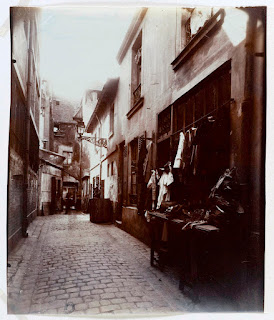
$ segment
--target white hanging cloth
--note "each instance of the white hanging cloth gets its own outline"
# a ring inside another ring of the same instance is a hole
[[[183,132],[181,132],[180,135],[178,147],[176,156],[174,162],[173,168],[175,168],[177,169],[181,167],[182,162],[182,158],[184,145],[185,137]]]
[[[155,209],[159,209],[163,201],[170,201],[170,195],[169,184],[170,186],[173,182],[174,180],[173,175],[170,171],[169,173],[163,172],[159,182],[159,194],[157,204],[157,208]]]

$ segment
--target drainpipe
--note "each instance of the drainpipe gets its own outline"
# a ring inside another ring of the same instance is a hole
[[[254,47],[253,34],[256,24],[256,20],[252,13],[252,9],[242,9],[249,17],[247,24],[245,50],[246,48],[245,65],[244,99],[241,106],[242,110],[241,142],[241,168],[240,172],[241,176],[241,193],[242,203],[247,213],[243,222],[245,228],[244,237],[245,242],[244,247],[248,249],[248,240],[250,232],[250,210],[252,210],[252,205],[250,200],[251,184],[251,171],[250,167],[251,163],[251,143],[252,129],[253,100],[254,62],[253,57]],[[247,254],[247,250],[243,251]],[[244,260],[248,260],[247,256]]]
[[[242,148],[243,180],[246,184],[244,199],[248,213],[245,220],[246,226],[246,259],[248,263],[248,269],[247,282],[252,286],[254,281],[257,281],[257,275],[259,275],[261,266],[260,257],[262,257],[263,251],[262,253],[261,239],[263,235],[258,229],[258,223],[261,224],[261,213],[257,212],[256,203],[252,204],[252,201],[259,201],[253,197],[255,185],[254,176],[255,172],[253,168],[255,159],[253,153],[254,153],[252,139],[255,139],[256,135],[254,130],[260,130],[260,125],[256,116],[255,109],[256,107],[254,97],[255,76],[255,61],[256,57],[255,46],[256,31],[258,18],[261,18],[257,8],[243,9],[249,16],[246,37],[246,57],[245,76],[244,99],[242,105],[242,114],[243,118],[242,127],[242,135],[243,141]],[[253,292],[251,295],[250,299],[254,300],[254,307],[258,302],[258,307],[260,307],[259,289],[255,286]],[[259,211],[262,210],[261,204],[259,204]],[[256,156],[263,156],[261,154]],[[256,276],[257,270],[259,272]],[[260,143],[264,143],[262,140]],[[255,215],[260,215],[259,217]]]
[[[100,157],[99,175],[100,192],[100,198],[102,197],[101,190],[102,192],[101,188],[101,184],[102,170],[102,159],[101,161],[102,155],[102,147],[100,147],[99,155]],[[97,138],[101,138],[101,133],[102,135],[101,128],[102,130],[101,122],[98,117],[97,114],[95,114],[98,122],[99,124],[99,137]]]
[[[23,237],[28,237],[27,229],[28,227],[28,176],[29,162],[30,130],[30,125],[31,117],[30,119],[31,96],[32,84],[31,80],[32,64],[32,55],[33,53],[31,48],[32,44],[33,28],[31,16],[30,15],[29,26],[29,30],[28,53],[28,63],[27,86],[27,94],[26,117],[26,126],[25,130],[26,134],[25,139],[25,151],[24,164],[23,181],[24,179],[23,188],[23,206],[22,229],[22,233]]]

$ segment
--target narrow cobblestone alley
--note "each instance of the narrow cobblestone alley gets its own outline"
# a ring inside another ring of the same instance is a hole
[[[194,311],[194,304],[180,292],[178,284],[172,277],[150,266],[149,259],[149,250],[147,246],[113,225],[101,224],[94,224],[89,222],[89,215],[79,213],[67,215],[58,215],[36,218],[29,227],[29,237],[21,241],[16,249],[9,255],[8,282],[8,313],[17,314],[39,313],[44,314],[84,314],[88,315],[118,313],[125,314],[180,313]]]

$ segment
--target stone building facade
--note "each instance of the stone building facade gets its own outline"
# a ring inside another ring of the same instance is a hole
[[[11,88],[11,103],[10,126],[9,153],[8,201],[8,250],[11,250],[22,236],[26,237],[28,224],[36,217],[38,209],[38,180],[39,158],[39,123],[40,107],[41,87],[39,67],[39,41],[38,37],[39,33],[39,10],[32,8],[20,8],[12,7],[11,10],[11,77],[12,81]]]
[[[53,147],[54,152],[64,157],[62,176],[62,190],[61,190],[57,209],[61,210],[67,193],[70,192],[73,198],[72,206],[79,205],[80,197],[79,192],[80,170],[80,142],[77,138],[77,122],[73,118],[77,109],[77,103],[73,103],[63,98],[53,97],[53,130],[54,134]]]
[[[216,122],[216,132],[204,143],[209,146],[204,151],[204,160],[208,174],[201,179],[195,190],[185,190],[193,194],[196,202],[206,197],[225,169],[235,167],[238,173],[240,189],[239,196],[245,212],[244,224],[245,242],[245,253],[241,260],[249,262],[241,267],[238,275],[241,283],[238,294],[243,305],[249,300],[254,302],[252,307],[260,309],[262,305],[264,246],[264,172],[265,132],[265,8],[174,8],[142,8],[135,15],[118,53],[117,59],[120,65],[120,76],[116,94],[104,103],[99,101],[91,118],[94,124],[87,127],[93,134],[107,140],[107,150],[100,149],[99,158],[94,155],[99,152],[94,149],[92,170],[95,177],[95,187],[104,179],[104,195],[117,203],[120,225],[123,229],[145,242],[149,243],[149,228],[143,213],[142,199],[142,188],[147,182],[142,175],[142,167],[139,166],[144,146],[151,158],[150,166],[154,169],[161,168],[169,161],[173,164],[179,143],[180,132],[201,127],[202,120],[213,117]],[[100,111],[107,116],[112,107],[114,111],[114,135],[107,136],[108,132],[96,132],[104,122],[96,119],[96,114]],[[115,188],[108,175],[105,179],[100,171],[105,165],[107,176],[111,171],[116,177]],[[178,199],[178,191],[174,182],[171,199]],[[247,296],[244,290],[247,286],[252,287]],[[106,91],[110,82],[105,85]]]

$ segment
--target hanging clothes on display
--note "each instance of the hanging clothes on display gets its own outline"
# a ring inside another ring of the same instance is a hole
[[[147,188],[150,189],[151,189],[152,208],[152,210],[155,210],[155,203],[157,196],[156,192],[157,186],[157,181],[156,181],[158,174],[157,170],[152,170],[152,173],[147,185]]]
[[[147,146],[147,152],[146,156],[144,160],[143,167],[143,173],[145,182],[148,183],[149,179],[150,179],[151,171],[153,168],[153,161],[152,146],[153,144],[151,140]]]
[[[193,153],[193,141],[196,135],[197,128],[192,128],[188,130],[187,131],[185,134],[185,139],[184,143],[182,159],[183,159],[183,164],[182,168],[185,172],[187,176],[188,175],[190,166],[191,166],[191,161]]]
[[[168,163],[164,166],[164,170],[165,170],[162,175],[159,182],[159,194],[157,204],[157,208],[155,209],[159,209],[163,201],[170,201],[170,190],[169,186],[172,184],[174,180],[173,175],[171,171],[171,165],[172,164]]]
[[[180,135],[178,147],[176,155],[174,162],[173,168],[175,168],[177,169],[181,167],[182,163],[182,158],[184,145],[185,137],[183,132],[181,132]]]

